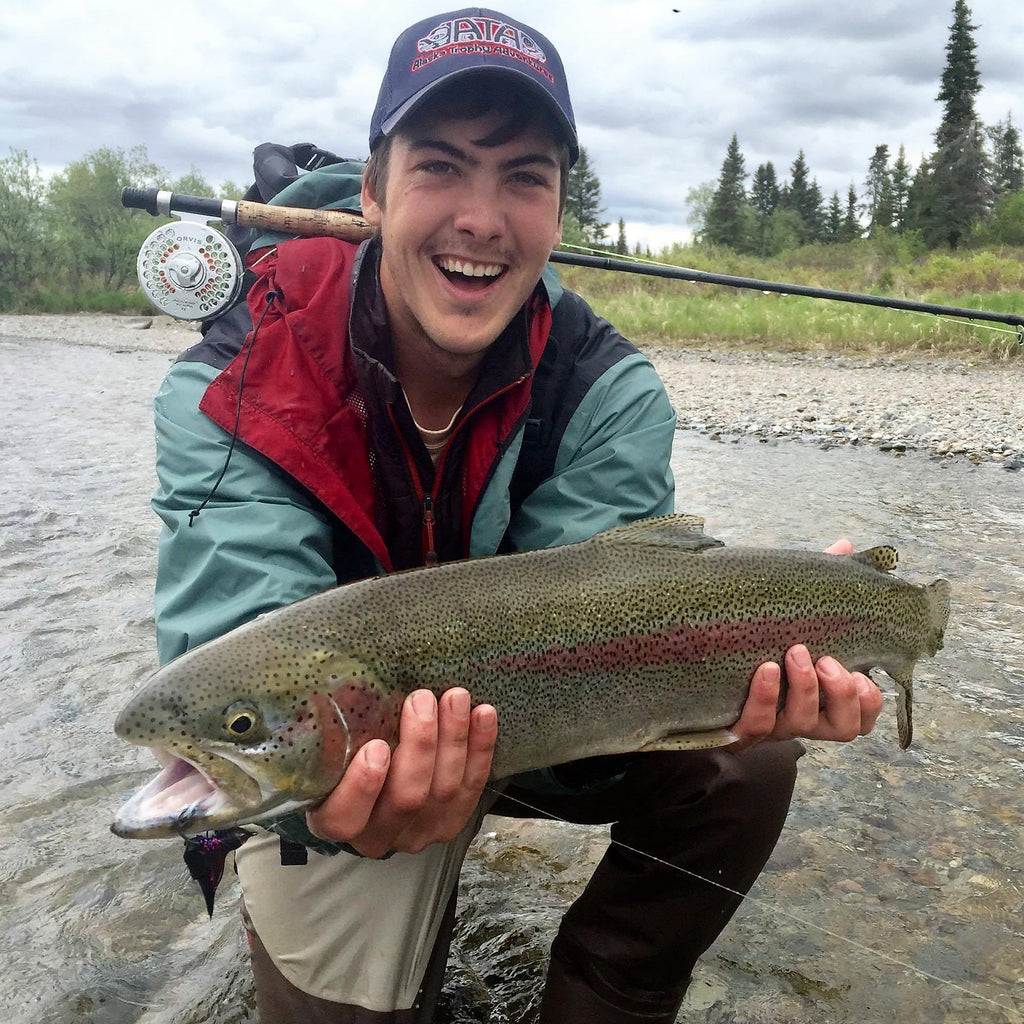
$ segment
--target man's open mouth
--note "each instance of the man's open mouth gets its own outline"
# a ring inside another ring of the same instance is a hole
[[[503,275],[507,268],[506,264],[481,262],[476,262],[449,256],[434,257],[434,263],[443,274],[453,283],[468,284],[479,287],[485,287],[491,284]]]

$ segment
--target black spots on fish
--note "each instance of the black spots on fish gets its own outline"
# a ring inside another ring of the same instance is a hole
[[[163,737],[167,734],[168,720],[162,708],[154,704],[142,701],[136,701],[124,709],[116,722],[115,730],[119,736],[139,742]],[[183,736],[188,734],[183,731]]]

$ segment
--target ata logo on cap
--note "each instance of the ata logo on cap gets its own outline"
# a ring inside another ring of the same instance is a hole
[[[529,66],[536,72],[553,81],[553,77],[544,65],[548,62],[546,55],[533,39],[519,28],[497,19],[479,17],[453,19],[441,23],[417,41],[416,48],[420,55],[412,62],[411,71],[416,71],[448,56],[470,56],[493,55],[517,60]]]

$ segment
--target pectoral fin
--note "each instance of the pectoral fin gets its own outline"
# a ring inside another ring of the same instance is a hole
[[[739,738],[727,729],[722,728],[702,732],[678,733],[669,734],[652,741],[640,748],[640,752],[699,750],[723,746],[736,742]]]

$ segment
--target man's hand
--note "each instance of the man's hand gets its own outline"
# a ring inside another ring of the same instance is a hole
[[[800,738],[846,741],[871,732],[882,708],[882,694],[870,678],[860,673],[849,673],[836,659],[826,656],[813,663],[804,645],[796,645],[788,651],[784,659],[788,689],[784,707],[778,708],[781,678],[779,666],[773,662],[761,665],[756,671],[740,718],[731,730],[740,740],[732,749],[741,749],[766,739],[774,740]],[[854,547],[844,539],[826,550],[832,554],[850,554]]]
[[[458,834],[473,813],[488,778],[497,734],[497,714],[489,704],[471,709],[470,694],[463,688],[454,688],[443,695],[439,703],[428,690],[415,691],[403,703],[398,744],[393,754],[384,740],[370,740],[356,754],[338,785],[316,809],[307,813],[308,828],[320,837],[347,843],[366,857],[378,858],[393,850],[415,854],[432,843],[450,840]]]

